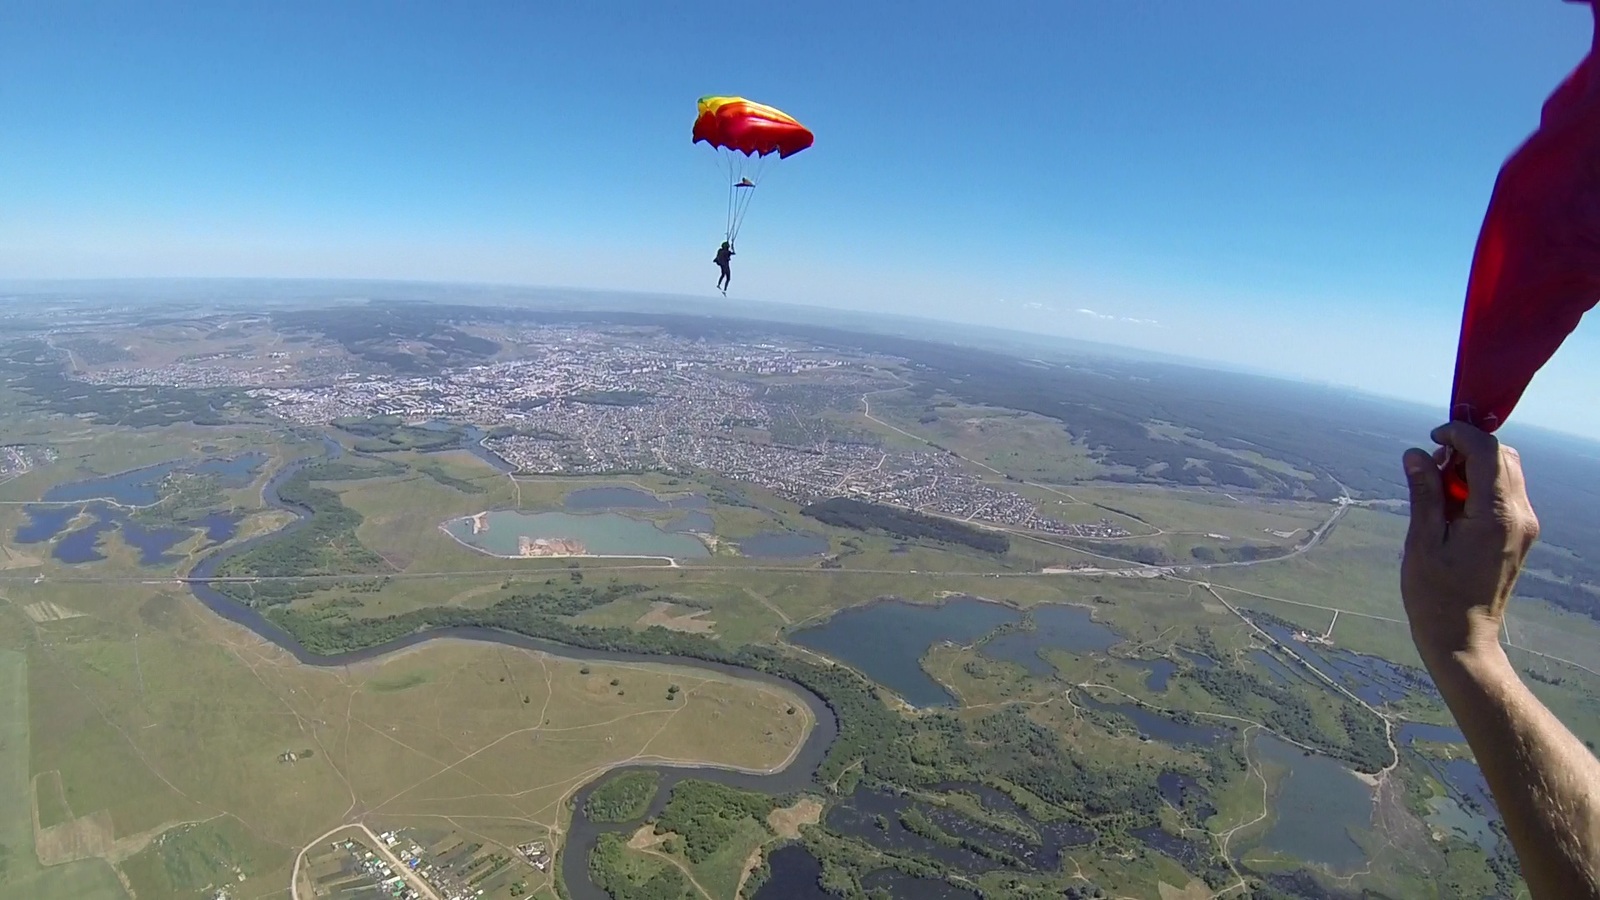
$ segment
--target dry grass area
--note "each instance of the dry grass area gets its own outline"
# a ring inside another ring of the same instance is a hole
[[[819,824],[824,807],[820,800],[812,797],[804,797],[791,806],[775,809],[768,815],[767,824],[779,838],[787,840],[800,839],[800,826]]]
[[[674,603],[663,601],[656,601],[651,604],[650,610],[640,617],[635,623],[640,629],[658,625],[669,630],[700,634],[712,634],[716,624],[714,620],[701,617],[708,615],[709,610],[697,610],[684,614],[674,614],[674,610],[679,609]]]
[[[122,861],[175,824],[234,817],[251,836],[249,868],[267,884],[286,884],[293,858],[305,843],[343,822],[459,828],[485,844],[507,847],[548,833],[558,841],[570,817],[565,802],[579,787],[617,765],[656,761],[769,771],[786,765],[812,727],[811,717],[786,715],[800,700],[785,690],[687,667],[587,662],[485,643],[443,639],[355,665],[327,668],[308,667],[239,626],[222,620],[170,586],[138,585],[108,593],[95,585],[15,586],[10,597],[16,610],[61,608],[81,613],[72,619],[13,614],[0,604],[0,628],[28,634],[33,758],[61,773],[55,808],[58,824],[37,829],[40,858]],[[141,857],[126,868],[135,874],[157,868]]]

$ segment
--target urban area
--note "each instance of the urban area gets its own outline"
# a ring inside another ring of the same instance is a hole
[[[410,421],[466,424],[489,430],[481,445],[521,473],[582,475],[707,471],[759,486],[798,503],[843,496],[909,508],[927,513],[1063,536],[1117,539],[1130,533],[1108,520],[1068,524],[1040,514],[1038,502],[984,480],[948,451],[890,448],[872,432],[843,424],[844,414],[862,410],[863,396],[904,385],[883,368],[894,360],[846,359],[830,350],[794,344],[693,340],[662,333],[617,334],[572,326],[520,329],[504,336],[517,358],[418,375],[367,373],[328,374],[325,358],[299,384],[253,387],[259,369],[230,367],[227,359],[162,367],[111,367],[79,376],[105,382],[129,384],[171,383],[191,387],[239,386],[286,421],[319,425],[350,417],[393,415]],[[274,358],[272,372],[282,379],[287,362]]]

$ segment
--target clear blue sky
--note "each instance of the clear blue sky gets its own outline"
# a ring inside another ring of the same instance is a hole
[[[466,280],[709,293],[725,194],[707,149],[688,143],[695,98],[733,92],[786,108],[817,132],[816,148],[774,167],[747,221],[734,274],[737,296],[975,321],[1163,350],[1445,405],[1463,284],[1477,227],[1498,164],[1535,124],[1541,101],[1589,45],[1588,9],[1551,0],[1358,0],[1330,5],[1279,0],[800,3],[285,2],[155,3],[10,0],[0,6],[0,278],[170,275],[337,276]],[[1581,332],[1534,385],[1518,419],[1600,436],[1600,334]]]

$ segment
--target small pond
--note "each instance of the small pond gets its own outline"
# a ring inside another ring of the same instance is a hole
[[[603,513],[579,515],[559,512],[530,513],[511,510],[499,510],[450,520],[444,529],[462,543],[486,553],[507,557],[521,557],[524,540],[563,540],[577,542],[584,551],[578,555],[690,558],[706,558],[710,553],[699,540],[689,535],[665,531],[652,522],[616,513]]]
[[[791,642],[842,661],[917,707],[949,706],[956,698],[923,670],[920,662],[932,646],[943,641],[967,645],[1000,625],[1020,621],[1021,613],[1010,607],[964,596],[951,598],[936,606],[916,604],[897,599],[883,600],[843,610],[822,623],[790,634]]]
[[[1308,862],[1326,865],[1336,872],[1347,872],[1359,867],[1367,857],[1350,832],[1370,829],[1373,811],[1373,789],[1340,763],[1324,756],[1312,755],[1263,731],[1255,737],[1254,747],[1261,759],[1289,773],[1279,781],[1273,801],[1274,823],[1259,842],[1261,846]]]
[[[1175,745],[1191,744],[1211,745],[1228,732],[1224,728],[1194,724],[1184,724],[1153,710],[1130,704],[1113,704],[1100,701],[1083,691],[1074,691],[1073,700],[1093,709],[1122,715],[1130,720],[1141,736]]]
[[[822,865],[802,844],[790,844],[775,851],[767,858],[771,875],[756,894],[754,900],[838,900],[834,896],[822,890],[820,883],[822,872]]]
[[[808,532],[782,531],[765,531],[749,537],[738,539],[738,548],[742,554],[749,557],[786,559],[818,556],[827,553],[830,547],[828,539],[824,535]]]

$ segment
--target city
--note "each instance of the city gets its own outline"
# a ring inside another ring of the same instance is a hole
[[[166,367],[110,367],[80,376],[101,383],[243,388],[274,415],[291,422],[322,425],[347,417],[399,416],[409,421],[465,423],[490,432],[481,444],[522,474],[597,475],[652,471],[681,474],[700,470],[758,486],[799,504],[841,495],[958,519],[1067,537],[1120,538],[1131,533],[1109,520],[1068,524],[1040,514],[1037,501],[985,481],[949,452],[887,447],[875,433],[848,424],[849,415],[860,410],[863,395],[904,385],[885,370],[901,360],[854,357],[789,341],[751,344],[688,339],[656,331],[616,333],[595,328],[543,327],[516,329],[500,337],[516,358],[425,375],[329,374],[325,356],[311,356],[316,369],[291,386],[259,386],[257,368],[230,368],[225,354],[213,354],[212,368],[189,360]],[[281,356],[278,375],[292,376]]]

